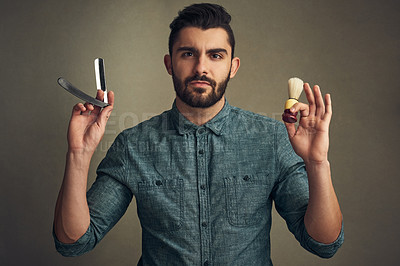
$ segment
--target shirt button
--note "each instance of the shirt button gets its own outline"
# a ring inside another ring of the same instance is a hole
[[[204,184],[199,187],[203,190],[207,189],[206,188],[206,186]]]
[[[245,175],[243,178],[243,180],[247,181],[251,178],[247,175]]]
[[[202,227],[207,227],[208,223],[207,225],[207,222],[202,222]]]
[[[205,129],[204,128],[200,128],[198,131],[199,134],[203,134],[205,131]]]
[[[199,154],[202,154],[200,155],[204,154],[204,150],[202,149],[200,149],[199,152]]]
[[[156,183],[157,187],[158,186],[162,185],[162,181],[161,180],[157,180]]]
[[[206,260],[203,265],[206,266],[210,265],[209,264],[207,260]]]

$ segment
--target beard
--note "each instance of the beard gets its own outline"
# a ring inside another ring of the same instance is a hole
[[[203,76],[195,75],[187,78],[183,81],[179,80],[175,75],[172,69],[172,75],[174,87],[176,93],[179,98],[185,103],[192,107],[201,108],[206,108],[212,106],[218,102],[222,98],[225,93],[228,83],[230,79],[230,71],[225,79],[220,83],[218,83],[214,80],[204,75]],[[206,95],[202,95],[207,91],[203,88],[195,87],[192,90],[188,88],[188,84],[193,81],[206,81],[210,84],[212,91]]]

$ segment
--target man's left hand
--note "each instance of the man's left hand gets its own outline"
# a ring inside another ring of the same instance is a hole
[[[289,110],[292,112],[300,112],[300,120],[297,129],[294,123],[285,123],[289,137],[291,143],[295,152],[303,159],[306,164],[311,163],[320,163],[328,160],[329,139],[329,126],[332,114],[332,108],[330,94],[325,95],[325,102],[322,96],[319,86],[315,85],[312,90],[309,84],[305,82],[304,89],[309,104],[297,103]]]

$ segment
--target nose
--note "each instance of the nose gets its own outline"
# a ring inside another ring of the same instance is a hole
[[[197,58],[196,63],[194,67],[194,73],[200,75],[198,76],[207,75],[208,73],[208,66],[207,57],[204,55],[202,55]]]

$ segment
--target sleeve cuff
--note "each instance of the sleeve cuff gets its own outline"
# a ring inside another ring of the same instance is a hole
[[[60,254],[66,257],[73,257],[81,255],[91,250],[91,244],[92,240],[90,226],[88,229],[76,242],[72,243],[69,244],[60,242],[57,237],[54,230],[54,225],[53,228],[52,233],[56,249]]]
[[[309,236],[307,232],[307,238],[306,242],[307,248],[308,249],[313,253],[323,258],[331,258],[337,251],[340,248],[344,241],[344,225],[342,220],[342,225],[340,233],[338,237],[334,242],[327,244],[321,243],[315,240],[310,236]]]

